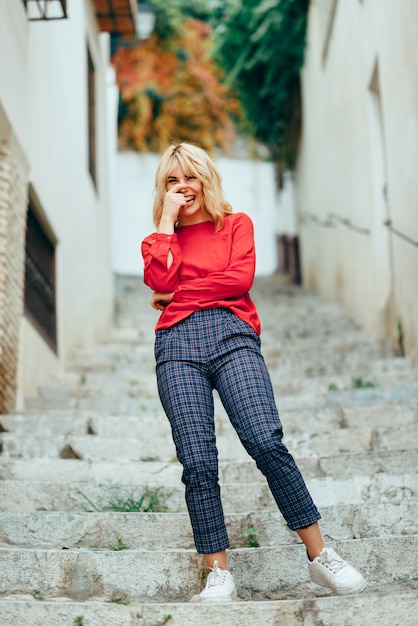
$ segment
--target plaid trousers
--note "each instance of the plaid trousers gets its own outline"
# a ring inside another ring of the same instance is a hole
[[[232,424],[245,448],[266,478],[274,498],[290,529],[294,530],[307,527],[320,519],[320,515],[309,493],[295,461],[282,441],[283,432],[273,393],[270,377],[260,350],[260,339],[251,327],[228,309],[217,308],[198,311],[170,328],[156,331],[155,350],[158,391],[162,405],[170,422],[178,459],[183,467],[182,481],[186,488],[186,501],[192,525],[197,553],[212,554],[230,547],[225,524],[218,478],[218,454],[215,435],[213,389],[216,389]]]

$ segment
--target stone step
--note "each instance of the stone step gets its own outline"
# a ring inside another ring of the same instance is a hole
[[[66,457],[70,454],[74,454],[81,459],[104,461],[121,461],[125,460],[142,461],[151,460],[169,461],[176,458],[176,451],[166,426],[160,434],[152,428],[148,433],[144,428],[142,434],[128,438],[105,437],[89,435],[54,435],[11,433],[0,433],[3,455],[10,458],[51,458]],[[366,427],[349,428],[313,435],[308,431],[295,434],[287,432],[283,441],[297,458],[325,455],[330,449],[334,452],[350,452],[388,450],[417,448],[418,438],[418,423],[400,428],[399,426],[386,428],[374,429]],[[217,443],[221,459],[245,460],[248,455],[235,434],[230,432],[232,427],[218,425]]]
[[[202,560],[194,551],[180,550],[149,551],[130,549],[120,551],[79,549],[75,550],[15,549],[0,548],[0,594],[28,594],[50,598],[64,596],[76,600],[99,599],[109,601],[121,598],[134,602],[189,601],[202,588],[205,575]],[[309,579],[306,563],[306,552],[302,545],[238,549],[229,551],[230,568],[236,580],[238,597],[244,600],[303,598],[328,595],[328,591],[313,584]],[[369,591],[384,590],[387,585],[410,585],[410,580],[418,577],[418,564],[416,559],[418,536],[393,537],[333,542],[332,546],[348,561],[356,565],[368,581]]]
[[[153,364],[153,369],[147,372],[143,369],[135,368],[135,378],[130,379],[129,375],[121,374],[119,376],[111,374],[102,375],[102,380],[92,383],[78,384],[76,385],[56,384],[39,387],[39,396],[46,398],[67,399],[76,399],[104,397],[111,399],[117,397],[152,397],[158,400],[158,393],[156,384],[155,367]]]
[[[129,548],[140,549],[145,547],[149,550],[158,550],[163,546],[167,549],[194,549],[194,544],[188,514],[184,513],[63,512],[59,511],[0,511],[0,546],[7,547],[58,549],[83,547],[88,548],[107,548],[109,543],[116,544],[118,535]],[[382,503],[370,502],[354,505],[341,505],[337,507],[321,507],[321,530],[326,541],[387,537],[391,535],[418,535],[417,499],[412,498],[396,503],[386,502]],[[260,546],[301,543],[296,534],[288,529],[279,510],[245,512],[225,515],[230,542],[233,549],[246,547],[248,543],[243,533],[249,529],[255,529]]]
[[[269,357],[264,350],[265,359],[273,381],[278,376],[289,376],[293,375],[299,377],[317,378],[325,376],[339,376],[350,375],[350,383],[357,378],[369,380],[372,376],[392,375],[398,378],[404,375],[410,376],[414,374],[417,380],[418,374],[410,359],[404,358],[372,359],[365,360],[362,356],[355,353],[350,353],[323,359],[316,354],[308,355],[302,360],[297,357],[293,358],[287,355],[277,358]]]
[[[281,344],[278,350],[277,341],[263,342],[262,351],[272,375],[276,370],[280,375],[287,374],[305,375],[309,377],[327,374],[344,374],[348,371],[352,371],[353,375],[359,375],[373,373],[401,375],[413,371],[417,373],[411,360],[406,357],[383,357],[368,355],[367,359],[362,352],[353,351],[339,353],[333,350],[324,353],[316,348],[306,353],[302,359],[298,352],[294,353],[293,346],[288,349],[286,345]],[[100,349],[89,356],[82,354],[68,363],[68,369],[57,373],[56,378],[57,382],[100,382],[108,380],[112,376],[117,378],[127,374],[131,376],[136,376],[139,368],[154,371],[155,365],[152,339],[148,344],[134,343],[128,347],[124,345],[103,345],[103,363],[100,363]],[[81,371],[77,364],[79,360],[85,371]],[[90,358],[93,362],[87,363]]]
[[[0,457],[0,480],[31,481],[67,483],[71,482],[139,485],[143,484],[158,485],[180,485],[182,469],[178,462],[109,462],[105,463],[85,461],[76,459],[5,459]],[[418,470],[418,454],[409,450],[397,450],[348,454],[348,453],[325,457],[316,457],[297,459],[297,463],[306,480],[321,477],[330,477],[347,481],[353,476],[373,476],[386,473],[393,475],[401,475],[405,472],[416,474]],[[253,460],[237,461],[223,461],[219,462],[219,475],[221,483],[243,483],[266,482]]]
[[[143,436],[144,432],[149,433],[152,429],[157,435],[162,430],[164,434],[170,434],[170,428],[167,418],[163,415],[161,410],[159,416],[143,414],[139,416],[92,416],[88,414],[56,414],[52,415],[40,414],[28,414],[0,415],[0,422],[4,430],[21,435],[41,434],[45,436],[64,435],[70,436],[95,435],[102,437],[139,438]]]
[[[163,488],[169,495],[163,502],[171,512],[185,511],[183,487],[178,482],[173,485],[166,482],[149,482],[136,485],[125,483],[118,484],[66,483],[53,482],[2,480],[0,484],[0,499],[3,508],[15,511],[47,510],[72,511],[101,510],[115,500],[140,499],[147,489]],[[407,499],[418,497],[418,484],[416,474],[404,473],[400,475],[381,473],[371,477],[355,475],[344,480],[327,477],[307,480],[309,490],[318,507],[346,504],[360,504],[368,501],[381,502],[401,502]],[[276,509],[275,503],[266,483],[222,483],[222,499],[225,513],[239,512],[251,510]]]
[[[286,328],[284,337],[280,337],[278,329],[279,325],[275,316],[270,329],[264,324],[261,332],[262,350],[267,356],[286,354],[293,355],[307,353],[319,353],[325,358],[334,353],[355,353],[366,356],[380,358],[393,355],[386,353],[386,347],[379,342],[368,338],[361,332],[356,330],[342,333],[322,333],[317,330],[320,320],[313,320],[311,329],[305,329],[297,325],[293,331]]]
[[[61,624],[120,624],[191,626],[219,623],[219,608],[194,603],[206,577],[202,558],[195,553],[181,482],[182,467],[176,462],[169,427],[157,397],[153,349],[154,327],[159,315],[149,307],[150,291],[136,277],[117,281],[116,327],[98,349],[78,350],[68,362],[68,368],[26,402],[27,415],[0,416],[3,449],[0,459],[0,507],[10,510],[0,511],[0,597],[0,623]],[[287,528],[267,488],[266,481],[241,446],[215,393],[222,493],[232,548],[229,557],[241,601],[222,607],[222,625],[265,626],[269,624],[339,626],[371,624],[408,626],[410,615],[416,616],[418,465],[418,374],[409,359],[393,358],[390,343],[369,340],[337,304],[324,302],[310,292],[279,283],[277,277],[256,280],[253,295],[258,303],[263,328],[262,343],[285,428],[285,442],[294,454],[323,516],[321,527],[327,542],[362,571],[370,583],[366,593],[350,598],[325,597],[329,592],[309,582],[303,545]],[[171,494],[164,503],[172,513],[120,513],[96,511],[116,499],[141,498],[146,488],[162,487]],[[245,548],[243,531],[255,527],[261,548]],[[110,550],[117,537],[130,548],[120,551]],[[369,381],[379,387],[353,389],[355,377],[364,385]],[[118,606],[111,601],[130,601],[130,606]]]
[[[327,303],[317,296],[313,295],[307,296],[303,292],[296,293],[297,297],[286,298],[286,294],[281,294],[276,298],[272,291],[265,294],[259,294],[255,282],[252,293],[261,315],[265,315],[268,323],[270,316],[265,313],[274,312],[276,318],[280,323],[282,316],[287,326],[291,326],[295,319],[299,319],[308,325],[313,325],[316,318],[324,318],[328,320],[336,320],[339,324],[350,325],[353,329],[360,330],[355,321],[336,303]],[[145,291],[137,291],[133,297],[129,297],[117,305],[116,320],[131,314],[135,319],[139,318],[147,320],[157,320],[159,315],[150,307],[150,291],[146,289]],[[283,328],[283,323],[277,325]]]
[[[392,386],[396,384],[410,384],[418,381],[418,372],[409,365],[404,364],[402,359],[388,361],[340,360],[319,360],[315,357],[303,360],[283,358],[270,365],[268,357],[266,360],[273,384],[287,386],[296,378],[302,389],[308,386],[326,390],[331,386],[341,389],[350,389],[360,385]],[[110,395],[117,390],[124,394],[137,392],[143,388],[156,387],[155,378],[155,364],[153,356],[149,363],[131,363],[113,372],[98,372],[94,371],[83,374],[71,373],[62,374],[56,383],[42,386],[39,395],[50,396],[83,397],[95,394],[105,387]]]
[[[222,605],[222,626],[306,626],[365,626],[365,624],[383,626],[416,626],[416,616],[418,612],[418,593],[414,590],[402,590],[398,591],[367,592],[360,595],[347,597],[325,597],[263,602],[234,602]],[[185,603],[135,604],[127,606],[91,601],[82,602],[48,601],[38,601],[31,597],[19,600],[0,600],[0,623],[9,626],[21,626],[26,623],[32,626],[42,626],[75,625],[78,619],[83,618],[81,624],[99,626],[215,626],[219,623],[220,605],[205,605],[197,603]]]
[[[264,281],[266,277],[256,277],[251,293],[261,313],[272,310],[277,312],[277,316],[288,315],[293,312],[303,319],[308,323],[317,316],[325,316],[332,319],[340,319],[352,324],[353,328],[358,328],[354,321],[337,302],[326,302],[317,295],[312,293],[308,293],[301,289],[293,294],[289,294],[283,291],[274,294],[274,288],[260,292],[258,286],[258,280]],[[159,314],[150,307],[150,298],[151,292],[148,287],[141,285],[132,294],[124,295],[122,299],[117,302],[116,311],[116,318],[129,314],[147,319],[158,319]],[[292,317],[286,318],[286,324],[292,322]]]
[[[144,411],[138,416],[95,415],[90,412],[77,414],[63,412],[44,414],[27,414],[21,413],[0,415],[0,432],[6,431],[23,434],[43,434],[47,436],[64,434],[80,436],[90,434],[106,437],[127,437],[138,438],[143,435],[144,430],[148,433],[154,429],[157,433],[170,432],[169,424],[160,406],[158,406],[158,415]],[[331,429],[351,429],[366,426],[373,429],[391,427],[395,424],[398,428],[418,424],[418,400],[405,401],[407,402],[376,403],[369,405],[362,405],[342,407],[323,407],[311,409],[289,409],[283,416],[286,434],[297,434],[312,430],[315,434],[326,433]],[[215,394],[217,420],[229,421],[219,400]]]
[[[300,394],[283,396],[278,399],[278,405],[280,410],[311,409],[317,409],[327,406],[343,407],[343,409],[352,405],[364,404],[369,405],[377,403],[393,403],[410,402],[418,399],[418,385],[415,384],[411,385],[401,385],[385,388],[374,388],[354,389],[342,391],[330,391],[323,393]]]
[[[408,359],[392,358],[384,366],[380,349],[374,345],[364,347],[360,350],[350,346],[343,346],[323,345],[320,340],[317,345],[294,345],[278,344],[276,340],[262,341],[262,352],[271,373],[276,370],[281,373],[286,371],[291,375],[293,371],[299,376],[306,372],[308,376],[312,376],[316,367],[319,375],[337,373],[343,374],[349,369],[355,376],[357,367],[360,375],[375,372],[392,372],[399,375],[405,374],[409,369],[414,369]],[[134,344],[129,350],[120,348],[118,352],[92,353],[89,358],[81,354],[79,361],[75,359],[67,364],[68,372],[80,376],[86,376],[81,380],[86,380],[113,375],[117,378],[126,372],[134,375],[138,373],[138,368],[151,370],[155,367],[153,341],[145,346]],[[66,373],[57,374],[57,380],[62,380]]]
[[[10,433],[3,433],[0,437],[2,443],[4,456],[12,458],[68,458],[69,454],[77,458],[95,461],[155,461],[159,460],[168,462],[176,457],[176,451],[168,433],[158,436],[148,436],[129,439],[118,439],[109,437],[91,436],[86,435],[76,436],[57,435],[53,436],[33,435],[26,435]]]
[[[283,379],[285,384],[289,384],[293,377],[297,377],[301,384],[316,383],[321,386],[326,382],[350,388],[354,386],[369,385],[392,386],[418,380],[418,372],[407,359],[365,360],[361,357],[354,359],[352,354],[349,358],[318,358],[313,356],[301,359],[285,357],[274,359],[264,354],[273,383],[278,383]],[[151,347],[148,354],[125,363],[115,365],[115,371],[91,371],[83,373],[76,372],[63,374],[52,384],[45,385],[39,390],[45,395],[71,395],[92,394],[98,388],[111,385],[117,390],[120,386],[121,391],[141,385],[146,386],[155,380],[155,361]]]
[[[300,368],[293,368],[289,371],[284,368],[269,369],[274,390],[278,399],[284,395],[315,393],[323,394],[329,391],[348,391],[358,388],[389,388],[398,385],[408,385],[412,386],[418,383],[418,372],[406,367],[405,371],[398,368],[389,369],[385,371],[370,371],[360,376],[359,368],[354,364],[351,373],[346,367],[344,373],[332,373],[315,376],[304,376]],[[117,374],[112,372],[104,374],[87,375],[82,383],[69,384],[59,383],[40,386],[39,396],[50,399],[55,398],[59,401],[64,400],[105,397],[111,399],[117,398],[158,397],[155,373],[155,364],[151,363],[147,369],[144,364],[132,367],[132,371],[122,371],[120,368]]]
[[[361,355],[377,359],[392,356],[381,343],[370,339],[358,331],[352,331],[340,333],[319,333],[320,321],[314,319],[312,331],[296,327],[293,334],[286,328],[282,333],[276,321],[277,317],[275,314],[271,331],[266,328],[262,330],[262,351],[268,357],[286,355],[290,356],[304,353],[321,354],[321,358],[326,358],[346,353],[356,353],[356,359]],[[133,350],[127,350],[126,342],[103,343],[94,348],[77,350],[67,361],[68,368],[80,371],[88,371],[94,369],[98,371],[106,371],[118,364],[122,365],[136,359],[142,354],[147,358],[153,355],[152,349],[154,341],[153,324],[145,335],[140,337]]]
[[[347,407],[354,404],[364,404],[404,402],[410,402],[418,399],[418,384],[387,387],[353,389],[342,391],[325,391],[321,393],[299,393],[295,395],[284,395],[277,398],[280,411],[299,409],[316,409],[327,406]],[[83,398],[61,397],[30,397],[25,399],[25,408],[26,412],[39,413],[53,411],[91,412],[95,414],[108,415],[140,415],[143,410],[155,412],[162,410],[151,388],[149,394],[141,394],[141,397],[103,397],[103,395]]]
[[[147,413],[152,412],[161,412],[161,407],[159,402],[153,393],[149,395],[143,394],[139,397],[117,397],[111,398],[100,396],[81,398],[64,397],[60,398],[36,396],[25,398],[25,410],[29,412],[36,412],[36,413],[53,411],[90,412],[103,415],[139,415],[144,409]]]
[[[119,417],[163,414],[163,412],[160,401],[155,397],[127,398],[121,403],[123,411],[114,410],[106,398],[101,402],[100,398],[96,398],[89,402],[90,406],[84,410],[76,407],[77,402],[65,400],[64,402],[67,406],[61,407],[57,407],[54,399],[49,399],[36,396],[25,398],[25,406],[23,411],[25,415],[49,415],[51,418],[65,416],[69,417],[83,415],[89,417],[102,417],[117,416]],[[4,418],[0,415],[0,420]],[[45,408],[44,404],[49,406]]]
[[[358,391],[374,389],[384,391],[392,388],[396,386],[416,386],[418,382],[418,375],[414,370],[406,373],[374,373],[366,378],[359,377],[355,374],[333,375],[328,375],[319,377],[305,378],[300,377],[296,373],[291,376],[282,376],[277,372],[272,372],[271,378],[275,394],[279,401],[284,396],[299,394],[325,394],[329,392],[345,392]]]

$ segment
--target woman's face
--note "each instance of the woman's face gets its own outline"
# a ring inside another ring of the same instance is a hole
[[[178,217],[179,225],[192,225],[209,219],[203,204],[203,189],[201,181],[197,178],[193,176],[186,176],[180,164],[177,164],[176,168],[171,172],[167,178],[167,191],[183,194],[185,202],[185,204],[181,206]]]

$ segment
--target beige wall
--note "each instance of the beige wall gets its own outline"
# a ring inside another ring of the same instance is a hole
[[[111,268],[108,195],[109,130],[116,133],[116,118],[110,128],[106,94],[109,77],[106,35],[99,35],[91,2],[87,0],[72,2],[69,8],[69,20],[28,23],[21,0],[3,0],[0,24],[0,106],[29,166],[27,184],[31,184],[42,207],[45,222],[56,237],[57,306],[59,362],[27,320],[22,321],[19,367],[19,397],[34,393],[38,384],[46,380],[75,348],[95,344],[111,324],[113,309],[113,278]],[[87,73],[87,41],[96,68],[97,132],[97,189],[93,184],[88,168]]]
[[[377,0],[338,0],[334,2],[310,2],[306,60],[302,75],[303,103],[303,137],[295,179],[295,195],[301,241],[304,282],[327,297],[340,300],[371,336],[397,338],[396,319],[400,318],[404,330],[406,350],[418,361],[418,248],[390,233],[384,222],[390,218],[394,227],[418,241],[418,40],[415,33],[418,20],[418,3],[414,0],[381,1]],[[349,228],[344,220],[357,228]]]

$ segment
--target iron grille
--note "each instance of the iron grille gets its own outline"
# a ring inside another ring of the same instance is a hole
[[[55,272],[55,247],[46,234],[34,211],[30,200],[28,208],[25,259],[25,313],[53,350],[57,351]]]

